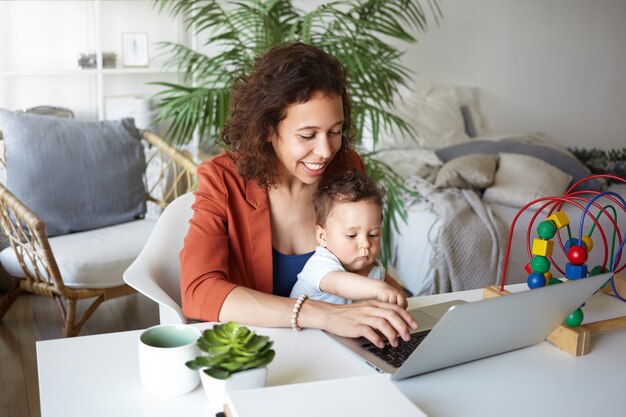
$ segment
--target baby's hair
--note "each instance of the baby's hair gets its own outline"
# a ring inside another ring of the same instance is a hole
[[[366,200],[375,203],[382,209],[385,192],[384,188],[376,183],[373,179],[363,172],[357,171],[348,171],[341,174],[328,176],[321,180],[313,197],[313,202],[316,215],[316,225],[324,226],[328,216],[336,205],[344,203],[357,202]]]

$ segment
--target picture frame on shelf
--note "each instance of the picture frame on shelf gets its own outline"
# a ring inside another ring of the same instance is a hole
[[[148,32],[122,32],[122,63],[123,67],[148,67],[149,63],[149,55]]]

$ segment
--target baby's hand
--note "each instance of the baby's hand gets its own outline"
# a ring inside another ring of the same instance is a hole
[[[395,288],[383,282],[383,286],[377,291],[376,298],[380,301],[398,305],[404,308],[408,307],[408,303],[405,295]]]

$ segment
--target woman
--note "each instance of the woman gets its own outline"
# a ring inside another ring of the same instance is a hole
[[[220,138],[229,150],[199,167],[194,213],[181,255],[181,282],[183,311],[187,317],[207,321],[236,321],[244,324],[269,327],[317,328],[348,337],[364,336],[378,346],[383,347],[383,335],[396,347],[398,335],[409,341],[409,329],[418,327],[411,316],[399,306],[377,301],[371,301],[341,306],[301,298],[296,303],[288,297],[297,275],[316,248],[314,211],[311,197],[323,175],[352,169],[364,170],[362,161],[351,148],[351,139],[348,134],[352,125],[350,104],[347,95],[344,69],[337,60],[316,47],[295,43],[276,47],[255,61],[250,76],[235,81],[229,118]]]

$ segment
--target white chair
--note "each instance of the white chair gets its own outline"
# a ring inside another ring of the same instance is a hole
[[[174,324],[188,323],[181,309],[179,253],[183,245],[184,238],[187,233],[192,212],[191,206],[194,200],[193,193],[188,193],[177,198],[167,206],[159,218],[146,244],[136,259],[124,273],[123,278],[127,284],[159,304],[159,312],[161,324],[169,323]]]

